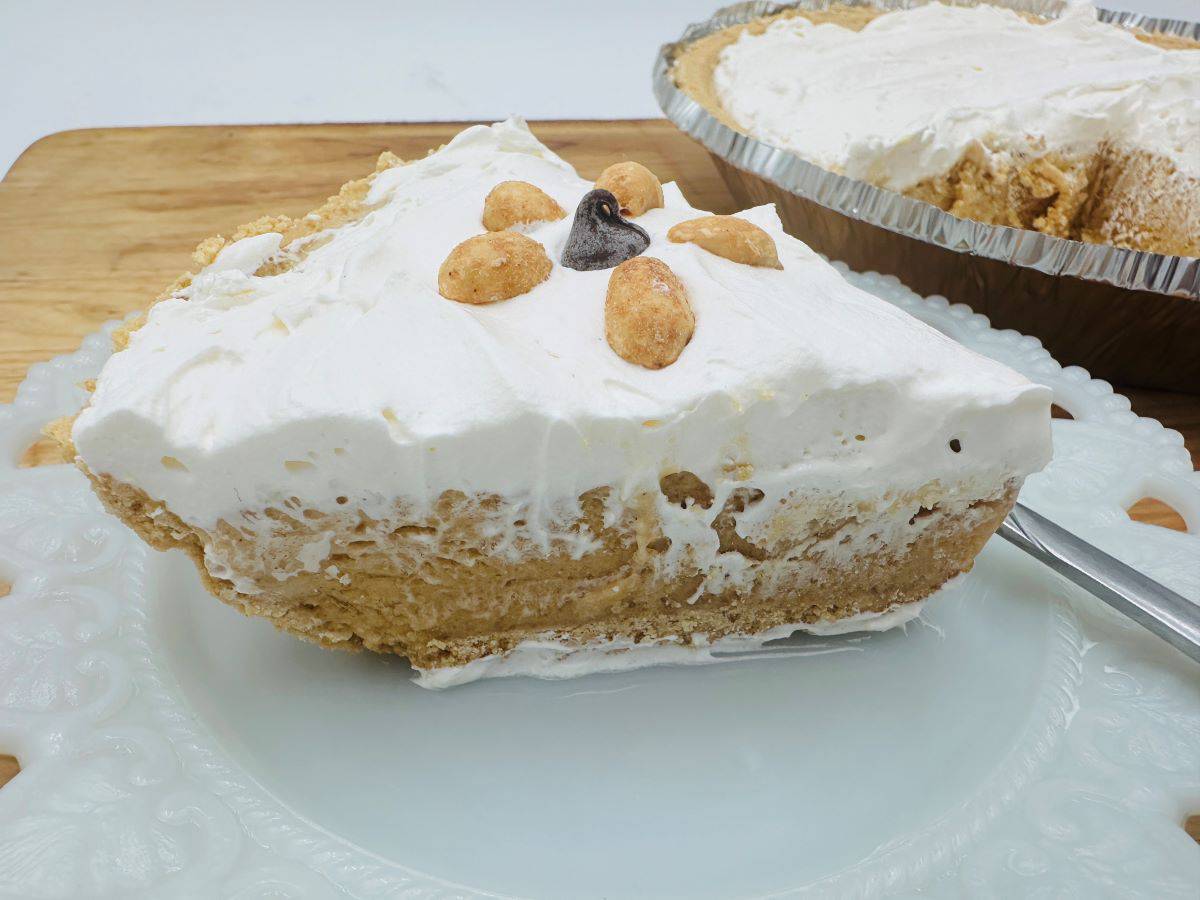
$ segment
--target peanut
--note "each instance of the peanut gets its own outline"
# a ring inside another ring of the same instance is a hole
[[[541,244],[525,235],[513,232],[501,231],[472,237],[456,246],[441,265],[438,275],[438,292],[448,299],[471,304],[483,304],[509,299],[529,291],[548,277],[552,269],[552,263]]]
[[[775,242],[771,236],[761,228],[745,220],[734,216],[710,215],[686,221],[673,226],[668,232],[668,239],[675,243],[692,242],[709,252],[735,262],[753,266],[782,269]]]
[[[683,284],[666,264],[654,257],[640,256],[625,261],[614,269],[608,284],[605,306],[605,334],[607,342],[617,355],[628,362],[650,369],[660,369],[674,362],[691,339],[695,328],[695,318]]]
[[[521,181],[505,181],[496,185],[485,198],[482,223],[488,232],[504,231],[516,225],[540,221],[551,221],[564,218],[567,214],[556,201],[535,185]]]
[[[614,164],[605,169],[595,182],[595,188],[609,190],[617,199],[620,205],[622,214],[636,218],[651,209],[664,207],[664,199],[661,184],[656,176],[646,167],[636,162],[627,161]]]

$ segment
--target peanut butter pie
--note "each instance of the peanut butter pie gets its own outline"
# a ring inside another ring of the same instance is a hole
[[[723,29],[680,49],[673,71],[676,84],[729,126],[826,169],[926,201],[957,216],[1079,240],[1177,255],[1200,256],[1200,44],[1178,37],[1137,32],[1099,21],[1090,3],[1071,0],[1056,20],[1041,19],[1000,6],[927,4],[891,12],[871,5],[834,5],[819,10],[793,9],[747,24]]]
[[[269,217],[199,246],[197,272],[184,276],[123,336],[71,431],[77,460],[106,506],[154,547],[187,552],[209,591],[235,608],[323,646],[404,654],[427,687],[520,672],[554,677],[661,661],[695,662],[724,642],[812,630],[879,628],[904,622],[944,581],[965,570],[1012,504],[1023,479],[1049,459],[1049,392],[852,286],[803,244],[787,236],[770,206],[730,216],[707,215],[637,162],[616,162],[592,184],[538,142],[520,121],[468,128],[438,152],[408,164],[386,153],[375,171],[303,218]]]

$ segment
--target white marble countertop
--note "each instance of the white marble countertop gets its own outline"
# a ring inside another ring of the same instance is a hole
[[[627,118],[660,116],[648,84],[656,47],[678,36],[687,23],[705,18],[724,0],[606,0],[602,2],[518,0],[502,3],[461,0],[241,0],[115,0],[87,2],[0,0],[0,174],[37,138],[64,129],[126,125],[498,119],[515,112],[528,118]],[[1109,0],[1113,6],[1175,18],[1200,19],[1200,0]]]

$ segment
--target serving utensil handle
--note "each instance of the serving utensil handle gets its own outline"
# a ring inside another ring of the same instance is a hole
[[[1000,535],[1128,617],[1163,639],[1195,661],[1200,662],[1200,604],[1190,600],[1092,545],[1024,505],[1017,503],[998,530]]]

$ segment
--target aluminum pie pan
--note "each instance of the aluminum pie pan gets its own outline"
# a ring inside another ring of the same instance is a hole
[[[951,215],[925,202],[824,169],[792,153],[729,128],[675,84],[670,72],[678,52],[693,41],[724,28],[792,8],[820,10],[836,5],[834,0],[801,0],[790,3],[747,2],[724,8],[660,49],[653,71],[653,91],[667,119],[707,149],[740,206],[774,202],[788,230],[827,256],[843,260],[854,269],[893,273],[916,291],[968,303],[998,325],[1037,334],[1056,356],[1088,367],[1096,374],[1125,383],[1200,392],[1200,259],[1080,242],[1023,229],[985,224]],[[1100,9],[1102,21],[1200,41],[1200,24]],[[999,5],[1049,18],[1057,17],[1064,5],[1060,0],[1003,0]],[[920,5],[909,0],[841,0],[840,4],[895,9]]]

